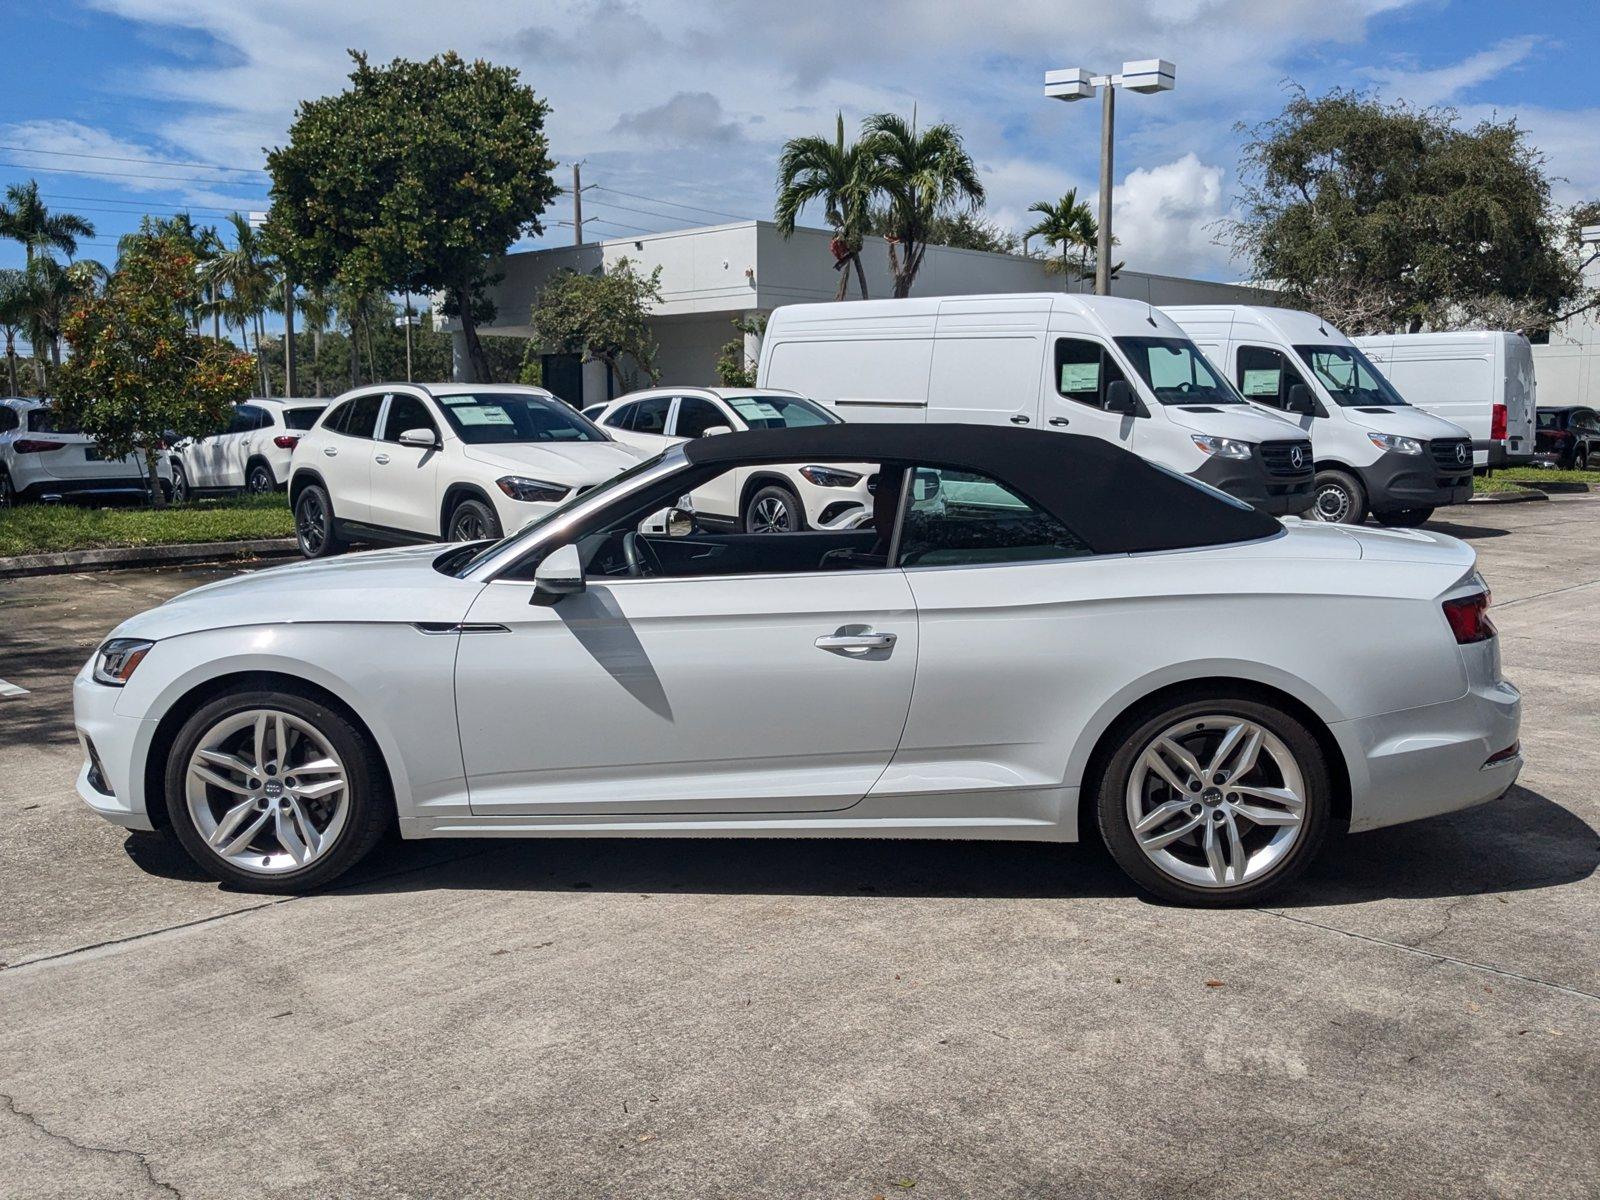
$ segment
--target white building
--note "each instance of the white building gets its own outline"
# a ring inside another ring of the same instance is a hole
[[[1533,350],[1538,403],[1542,406],[1582,405],[1600,408],[1600,310],[1592,310],[1564,322],[1552,329],[1547,343],[1535,344]],[[1584,273],[1586,286],[1600,286],[1600,260],[1588,263]],[[1583,247],[1587,255],[1600,250],[1600,245],[1591,242]]]
[[[528,318],[538,290],[561,268],[594,273],[627,259],[645,275],[659,265],[662,300],[651,322],[659,348],[656,363],[663,384],[716,385],[715,363],[723,346],[738,336],[732,324],[735,319],[768,313],[784,304],[832,300],[838,286],[826,230],[800,229],[786,240],[769,221],[745,221],[507,255],[500,266],[505,278],[489,293],[497,308],[497,319],[479,329],[482,336],[534,336]],[[1090,291],[1093,284],[1046,271],[1040,259],[935,246],[928,249],[912,290],[917,297],[1000,292]],[[1157,304],[1270,303],[1262,292],[1249,288],[1125,270],[1113,283],[1113,293]],[[587,405],[608,399],[614,388],[603,365],[579,367],[573,356],[545,355],[544,385],[568,401]],[[870,241],[862,255],[871,297],[886,298],[892,292],[885,244]],[[744,339],[748,362],[755,362],[760,345],[754,337]],[[456,331],[459,326],[435,312],[439,327]],[[455,332],[457,365],[463,360],[462,337]],[[848,297],[860,298],[853,277]]]

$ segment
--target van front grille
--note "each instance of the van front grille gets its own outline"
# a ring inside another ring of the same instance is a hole
[[[1276,441],[1260,443],[1259,449],[1264,466],[1269,475],[1281,477],[1311,476],[1314,470],[1311,441]]]
[[[1470,439],[1436,439],[1429,442],[1430,452],[1439,472],[1453,474],[1471,471],[1473,464],[1473,454]]]

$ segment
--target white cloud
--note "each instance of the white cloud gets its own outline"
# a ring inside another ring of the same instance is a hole
[[[1130,269],[1206,277],[1226,276],[1230,271],[1228,251],[1215,243],[1218,222],[1228,214],[1223,188],[1224,169],[1204,163],[1191,152],[1170,163],[1132,170],[1119,182],[1113,205],[1113,233],[1118,243],[1116,254]]]
[[[1513,68],[1524,62],[1546,39],[1536,35],[1527,35],[1503,40],[1492,47],[1474,54],[1456,63],[1435,69],[1419,70],[1414,67],[1368,68],[1362,73],[1375,82],[1387,97],[1406,101],[1424,107],[1449,102],[1470,89],[1505,75]]]
[[[229,185],[253,186],[264,183],[264,177],[246,172],[212,171],[150,145],[116,137],[102,130],[70,120],[36,120],[0,125],[0,144],[7,159],[52,175],[70,167],[72,174],[99,179],[130,191],[148,193],[171,191],[175,185],[189,191],[199,178],[215,181],[201,186],[208,192],[227,189]]]

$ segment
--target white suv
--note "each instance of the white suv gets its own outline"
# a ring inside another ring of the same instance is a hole
[[[515,531],[565,500],[637,464],[644,456],[616,441],[544,389],[507,385],[441,384],[385,384],[357,389],[338,397],[295,447],[290,468],[289,492],[302,554],[315,558],[337,552],[348,536],[381,541],[475,541]]]
[[[0,399],[0,507],[33,499],[52,499],[72,495],[92,494],[100,496],[123,495],[133,498],[148,495],[146,467],[139,454],[109,461],[101,456],[92,438],[61,422],[46,401],[23,398]],[[158,460],[157,476],[170,490],[170,478],[164,460]]]
[[[871,517],[873,474],[867,466],[855,470],[855,464],[751,468],[730,472],[691,494],[696,523],[709,527],[724,526],[751,533],[853,528]],[[651,457],[672,444],[716,434],[755,429],[797,428],[841,423],[837,416],[797,393],[776,389],[665,387],[632,392],[611,402],[596,420],[617,438]]]
[[[253,399],[236,405],[228,426],[219,433],[180,441],[171,454],[174,499],[183,500],[194,492],[242,488],[253,493],[263,493],[282,487],[287,481],[293,448],[327,406],[327,400]]]

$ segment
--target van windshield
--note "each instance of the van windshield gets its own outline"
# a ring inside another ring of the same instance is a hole
[[[1341,406],[1395,407],[1406,406],[1406,402],[1356,346],[1326,345],[1295,345],[1295,351],[1311,370],[1335,402]]]
[[[1117,337],[1116,341],[1145,383],[1163,405],[1212,404],[1244,404],[1244,399],[1224,377],[1214,369],[1195,345],[1186,339],[1153,337]]]

